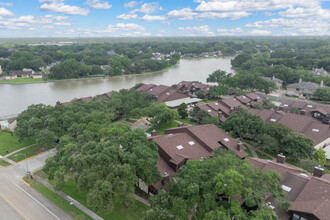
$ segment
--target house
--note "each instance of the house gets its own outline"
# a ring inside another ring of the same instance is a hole
[[[140,92],[145,92],[151,95],[154,100],[160,102],[164,102],[164,103],[176,100],[184,99],[189,98],[189,96],[171,87],[163,85],[145,84],[136,89]]]
[[[270,206],[274,209],[280,219],[286,220],[290,219],[297,220],[325,220],[329,219],[330,213],[330,174],[324,174],[324,169],[315,166],[313,175],[309,174],[303,173],[302,169],[285,164],[285,156],[279,154],[275,163],[273,161],[255,158],[248,158],[249,162],[257,169],[264,171],[272,170],[278,172],[282,178],[281,185],[286,194],[286,198],[291,204],[288,212],[284,212],[277,209],[276,204],[271,198],[266,198],[266,200]]]
[[[116,55],[115,51],[107,51],[107,55],[110,56]]]
[[[201,104],[196,107],[200,109],[207,111],[210,116],[213,117],[216,115],[218,116],[220,121],[223,122],[228,118],[231,113],[238,109],[239,106],[244,106],[244,105],[248,106],[252,106],[256,103],[262,101],[262,98],[257,95],[253,93],[250,93],[245,95],[234,97],[236,98],[229,98],[214,102],[205,104]]]
[[[2,130],[6,128],[13,132],[16,127],[17,123],[17,121],[15,117],[13,118],[11,118],[7,120],[4,120],[0,121],[0,130]]]
[[[314,68],[310,71],[309,72],[315,75],[317,75],[330,76],[330,73],[327,71],[322,67],[323,68]]]
[[[43,78],[42,74],[36,73],[31,69],[25,69],[25,68],[22,70],[14,70],[9,72],[9,75],[6,75],[5,78],[6,80],[10,80],[18,78],[30,78],[39,79]]]
[[[210,87],[211,86],[207,84],[197,83],[189,81],[183,81],[176,85],[176,89],[186,94],[191,95],[197,95],[198,91],[204,91],[204,96],[207,97],[209,93]]]
[[[56,102],[56,105],[65,105],[75,102],[87,102],[91,101],[93,97],[85,97],[81,98],[75,98],[73,99],[69,102],[64,102],[62,103],[59,101]]]
[[[11,118],[7,120],[8,122],[8,126],[10,127],[8,127],[10,131],[14,132],[15,129],[17,125],[17,121],[16,117],[12,118]]]
[[[300,114],[311,116],[317,119],[321,122],[325,124],[330,124],[330,106],[326,105],[322,105],[314,103],[309,103],[300,101],[286,100],[280,104],[279,109],[284,111],[288,111],[292,108],[296,108],[300,110]]]
[[[287,86],[287,95],[290,96],[305,97],[303,98],[309,99],[313,96],[314,92],[320,87],[323,87],[323,80],[320,84],[309,82],[302,82],[301,78],[299,81],[299,83],[291,84]]]
[[[233,151],[239,158],[244,159],[248,155],[244,150],[245,148],[242,143],[237,142],[216,126],[212,124],[195,126],[189,126],[183,127],[180,123],[179,127],[165,130],[165,135],[158,135],[154,130],[150,139],[151,140],[155,141],[158,146],[159,158],[157,166],[161,175],[163,176],[163,180],[151,186],[149,189],[154,195],[158,190],[162,189],[166,190],[165,182],[170,180],[172,175],[176,173],[188,160],[203,160],[203,158],[209,158],[213,156],[214,150],[221,148]]]
[[[315,149],[322,147],[323,148],[330,145],[330,125],[324,124],[317,119],[312,117],[312,116],[301,114],[287,113],[281,110],[276,110],[278,111],[265,109],[262,110],[250,108],[249,111],[252,114],[260,116],[263,121],[268,122],[278,122],[284,124],[295,132],[302,134],[308,137],[313,140]]]
[[[279,79],[274,76],[272,77],[262,77],[263,79],[271,81],[275,83],[280,90],[282,89],[283,81]]]

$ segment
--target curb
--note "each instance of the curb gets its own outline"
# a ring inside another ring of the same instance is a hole
[[[45,151],[40,153],[39,153],[35,155],[31,156],[27,158],[17,162],[18,163],[22,162],[28,159],[35,157],[44,153],[45,153]]]
[[[30,187],[30,184],[28,183],[23,179],[24,177],[21,178],[21,179],[26,185]]]
[[[12,166],[12,164],[5,166],[1,166],[0,164],[0,168],[4,168]]]

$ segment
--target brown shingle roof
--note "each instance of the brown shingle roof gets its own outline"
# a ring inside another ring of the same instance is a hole
[[[239,96],[236,97],[234,97],[242,103],[242,104],[246,105],[252,101],[253,100],[248,97],[244,95]]]
[[[239,101],[234,98],[227,98],[229,99],[224,99],[219,102],[223,103],[226,107],[230,108],[234,108],[239,106],[242,105]]]
[[[16,120],[16,117],[15,117],[8,119],[8,123],[11,124]]]

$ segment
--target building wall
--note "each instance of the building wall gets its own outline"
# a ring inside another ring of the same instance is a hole
[[[44,77],[41,75],[33,75],[33,77],[32,75],[33,79],[42,79]]]
[[[16,128],[17,124],[17,120],[16,120],[10,124],[9,123],[9,128],[13,133],[15,128]]]
[[[326,146],[330,145],[330,136],[329,138],[325,140],[317,145],[314,146],[315,149],[319,149],[321,146],[323,148],[326,144]]]

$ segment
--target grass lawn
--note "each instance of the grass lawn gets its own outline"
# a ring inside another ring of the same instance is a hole
[[[9,152],[9,153],[24,147],[34,144],[36,142],[33,140],[25,140],[21,143],[19,142],[17,137],[15,135],[11,136],[11,134],[6,132],[0,132],[0,155],[6,155],[6,150],[10,151]]]
[[[36,145],[34,146],[33,146],[18,152],[19,153],[9,156],[8,158],[16,162],[18,162],[24,159],[25,159],[25,155],[23,154],[26,154],[26,158],[33,156],[46,150],[50,149],[52,147],[42,148],[44,147],[39,147]],[[18,156],[15,156],[16,155]]]
[[[135,220],[144,219],[146,212],[148,209],[148,207],[141,203],[137,201],[134,208],[122,208],[119,207],[114,209],[116,210],[112,212],[96,212],[98,215],[106,220]],[[94,211],[91,207],[87,205],[87,192],[81,192],[78,188],[74,181],[74,178],[68,178],[65,183],[63,188],[62,191],[82,204],[88,208]],[[52,184],[51,180],[50,183]]]
[[[29,83],[42,82],[45,80],[41,79],[25,78],[15,78],[17,79],[9,80],[0,80],[0,83],[5,83],[20,84]]]
[[[258,158],[270,160],[274,159],[273,158],[266,155],[262,155],[262,153],[260,151],[256,150],[256,155],[257,153]]]
[[[294,166],[299,167],[299,159],[298,161],[294,160],[291,158],[287,158],[285,161],[285,162]]]
[[[169,123],[167,123],[159,129],[158,134],[164,134],[164,131],[167,129],[171,128],[178,127],[178,123],[179,122],[173,121]],[[150,133],[155,129],[152,127],[150,128],[145,132]]]
[[[277,158],[278,153],[267,150],[264,150],[264,152],[274,157],[275,158]]]
[[[70,205],[69,202],[64,199],[63,198],[52,191],[50,190],[45,186],[41,183],[35,180],[31,180],[30,185],[35,189],[41,193],[51,201],[54,203],[63,210],[69,214],[75,219],[80,220],[91,220],[93,219],[84,213],[79,209],[73,205]],[[27,181],[27,177],[24,177],[24,180]]]
[[[244,150],[247,154],[248,152],[248,157],[253,157],[253,155],[250,149],[245,145],[243,145],[247,148]]]
[[[180,119],[180,121],[186,124],[197,125],[199,125],[197,122],[191,121],[191,118],[186,118],[184,119]]]
[[[6,161],[2,159],[0,159],[0,166],[4,166],[3,167],[8,166],[11,164]]]
[[[204,100],[198,103],[202,104],[206,104],[218,101],[222,100],[220,99],[207,99],[209,100]]]

